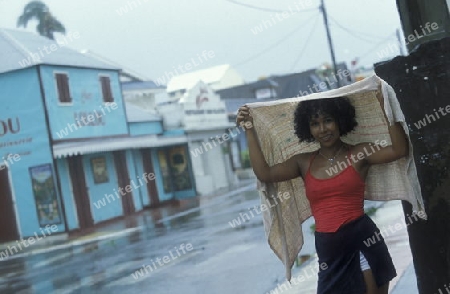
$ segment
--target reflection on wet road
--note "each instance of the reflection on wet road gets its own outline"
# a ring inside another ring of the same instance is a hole
[[[184,202],[180,206],[166,207],[145,212],[135,218],[134,223],[141,228],[128,235],[35,255],[7,260],[0,263],[0,293],[145,293],[232,293],[239,291],[246,293],[263,293],[272,288],[279,280],[283,279],[283,267],[266,243],[261,215],[257,215],[238,227],[232,228],[228,223],[260,202],[259,197],[253,186],[234,195],[224,195],[220,197],[206,197]],[[186,244],[192,244],[191,250],[186,250]],[[185,251],[181,250],[184,243]]]
[[[254,213],[250,215],[249,211],[260,204],[259,194],[254,190],[254,184],[219,196],[186,200],[171,206],[145,211],[139,215],[98,230],[103,233],[107,231],[120,233],[116,237],[29,256],[10,259],[0,262],[0,294],[55,293],[104,293],[108,294],[121,293],[182,293],[193,294],[204,293],[225,294],[239,292],[249,294],[259,294],[266,293],[285,281],[283,265],[269,247],[266,240],[261,214]],[[303,223],[305,243],[301,254],[314,254],[314,244],[313,235],[310,229],[312,218]],[[246,221],[232,227],[233,220],[240,219]],[[125,234],[121,233],[125,229],[132,232]],[[247,219],[242,217],[245,213],[251,217]],[[312,288],[316,284],[312,278]]]

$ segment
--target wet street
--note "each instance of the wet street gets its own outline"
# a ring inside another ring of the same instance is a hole
[[[117,231],[117,236],[79,246],[73,246],[28,256],[11,258],[0,262],[0,294],[16,293],[22,294],[33,293],[183,293],[191,294],[208,293],[226,294],[233,293],[263,294],[269,292],[284,281],[284,267],[269,247],[266,241],[261,215],[249,213],[249,209],[260,204],[259,196],[254,189],[254,184],[218,196],[204,197],[184,202],[178,207],[172,206],[145,211],[134,219],[136,228],[125,234],[121,233],[115,225],[103,229]],[[313,220],[309,219],[304,225],[305,244],[301,254],[314,254],[313,234],[310,229]],[[241,213],[247,213],[250,219],[240,225],[232,220],[241,220]],[[293,269],[293,274],[299,271],[301,267]],[[312,288],[316,279],[311,278]]]
[[[271,251],[265,238],[261,215],[249,214],[249,209],[260,203],[259,197],[253,186],[244,188],[242,192],[236,194],[230,193],[217,197],[204,197],[194,203],[188,203],[187,211],[171,216],[170,208],[146,211],[137,219],[139,229],[127,235],[91,243],[24,257],[0,261],[0,293],[141,293],[256,293],[260,294],[272,290],[284,277],[284,270],[282,264]],[[241,226],[235,223],[233,228],[230,223],[246,211],[251,219]]]

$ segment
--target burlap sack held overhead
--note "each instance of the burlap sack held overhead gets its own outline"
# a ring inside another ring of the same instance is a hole
[[[294,132],[293,117],[297,104],[307,100],[347,96],[356,109],[356,117],[358,125],[353,132],[342,137],[343,141],[350,144],[357,144],[363,142],[373,142],[385,140],[391,144],[387,123],[375,94],[381,89],[384,100],[384,105],[389,124],[400,122],[408,136],[410,152],[408,157],[386,164],[375,165],[370,168],[366,181],[365,198],[371,200],[405,200],[411,203],[414,212],[426,219],[422,197],[413,156],[413,150],[404,116],[393,88],[380,78],[375,75],[359,82],[337,89],[305,96],[285,99],[269,102],[252,103],[248,104],[255,126],[263,153],[269,165],[273,165],[284,161],[296,154],[313,151],[319,148],[318,143],[300,143]],[[287,279],[291,280],[291,269],[303,245],[302,223],[311,216],[311,209],[305,194],[304,183],[301,177],[293,180],[277,183],[258,183],[262,203],[272,202],[278,204],[263,212],[263,218],[266,235],[270,246],[275,253],[285,265]],[[273,199],[280,193],[289,193],[289,197],[285,200]]]

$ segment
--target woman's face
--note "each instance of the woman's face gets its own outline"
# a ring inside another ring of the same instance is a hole
[[[319,113],[310,118],[310,131],[315,140],[321,144],[321,146],[332,146],[340,138],[340,134],[339,127],[335,119],[331,115],[324,113]]]

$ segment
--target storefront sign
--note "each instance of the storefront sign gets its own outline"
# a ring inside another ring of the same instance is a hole
[[[0,137],[5,135],[9,133],[14,134],[16,134],[20,132],[20,122],[18,117],[14,118],[16,119],[10,118],[9,118],[5,120],[0,120]]]
[[[95,110],[92,112],[78,112],[74,113],[74,118],[77,125],[81,127],[82,126],[101,126],[105,125],[102,114]]]

